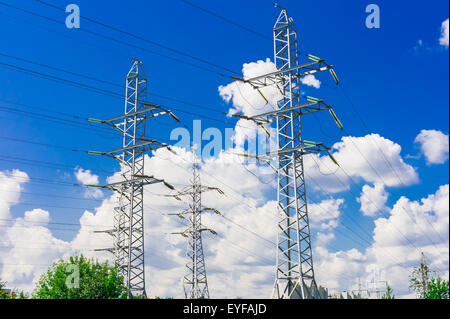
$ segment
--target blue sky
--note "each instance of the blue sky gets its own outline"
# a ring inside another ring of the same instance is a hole
[[[367,1],[280,1],[294,18],[299,35],[301,51],[323,57],[334,66],[344,88],[368,128],[361,121],[341,89],[335,87],[331,77],[321,76],[321,91],[306,87],[306,92],[331,101],[346,129],[345,133],[338,130],[327,116],[319,116],[322,126],[327,128],[325,136],[314,117],[304,124],[305,139],[322,141],[331,146],[347,135],[361,137],[373,132],[400,145],[405,162],[415,168],[421,181],[407,187],[390,187],[387,206],[391,207],[402,195],[414,201],[434,194],[440,185],[448,184],[448,161],[440,165],[427,165],[418,144],[413,141],[422,129],[436,130],[449,134],[448,49],[440,45],[441,23],[448,18],[448,1],[434,1],[432,5],[426,5],[421,1],[380,1],[376,1],[381,11],[381,29],[368,29],[365,25]],[[49,206],[67,206],[90,209],[97,207],[99,202],[82,199],[84,190],[76,187],[35,182],[37,178],[76,183],[73,167],[79,166],[100,176],[100,183],[109,175],[98,171],[118,171],[118,165],[111,160],[89,156],[82,152],[74,152],[69,149],[90,150],[106,150],[116,148],[118,140],[112,135],[23,116],[5,111],[5,107],[60,116],[59,112],[81,117],[107,118],[123,113],[122,99],[104,95],[7,69],[4,64],[0,66],[0,117],[0,172],[16,169],[26,172],[32,180],[25,187],[19,203],[11,208],[14,219],[36,206],[51,210],[52,222],[77,223],[84,209],[64,209]],[[122,94],[121,88],[33,65],[7,56],[12,56],[83,74],[121,85],[134,57],[142,59],[149,81],[149,93],[166,96],[215,109],[220,112],[213,112],[150,95],[149,100],[166,106],[213,117],[219,121],[202,118],[202,127],[232,128],[236,120],[226,118],[221,112],[227,113],[230,106],[218,95],[218,87],[232,82],[231,78],[183,64],[134,48],[102,39],[81,31],[87,29],[217,71],[221,70],[99,26],[82,19],[80,30],[64,28],[66,14],[31,0],[14,1],[5,0],[0,3],[0,28],[2,35],[0,46],[0,62],[50,74]],[[82,16],[89,17],[227,68],[241,74],[242,64],[273,57],[272,41],[252,34],[177,0],[165,1],[135,1],[129,6],[120,1],[97,1],[77,0]],[[193,1],[192,2],[270,37],[272,28],[279,11],[272,6],[272,1]],[[346,200],[343,219],[350,215],[371,234],[375,221],[359,213],[360,205],[349,192],[339,195]],[[150,131],[156,137],[167,139],[174,124],[167,117],[152,123]],[[68,166],[60,168],[26,165],[4,156],[56,163]],[[2,5],[3,2],[62,21],[58,24]],[[353,242],[338,236],[332,247],[344,250],[356,247]],[[198,116],[174,111],[190,127]],[[67,150],[19,142],[12,139],[64,146]],[[74,233],[54,230],[54,236],[66,240],[72,239]],[[310,191],[309,195],[315,202],[328,198],[321,193]],[[358,195],[364,183],[360,181],[350,187]],[[62,8],[70,2],[48,0]],[[267,199],[275,199],[275,192],[268,192]],[[8,103],[4,100],[31,106],[31,108]],[[61,197],[40,196],[36,194],[56,194]],[[22,203],[38,204],[28,206]]]

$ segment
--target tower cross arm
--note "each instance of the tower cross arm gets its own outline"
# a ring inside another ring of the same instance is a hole
[[[187,188],[177,193],[178,194],[170,195],[171,196],[177,198],[184,196],[191,196],[196,193],[200,192],[202,193],[210,191],[216,191],[220,194],[223,195],[224,193],[220,188],[207,186],[203,185],[199,185],[196,189],[194,189],[190,186]]]
[[[335,164],[339,166],[338,162],[336,160],[330,152],[331,148],[323,145],[323,143],[316,143],[307,141],[303,141],[302,145],[296,147],[290,148],[281,149],[277,151],[264,153],[256,155],[242,154],[242,156],[254,158],[262,162],[270,162],[277,159],[281,156],[289,156],[291,155],[296,156],[300,156],[319,153],[326,152],[330,158]]]
[[[143,120],[167,114],[169,114],[175,121],[180,122],[180,119],[170,110],[158,105],[146,102],[142,102],[142,105],[148,108],[141,109],[134,112],[131,112],[124,115],[118,116],[105,120],[93,118],[86,119],[91,122],[97,123],[101,123],[106,124],[118,130],[119,132],[124,133],[122,127],[128,123],[137,120]],[[135,119],[138,115],[140,117]],[[158,112],[154,112],[157,110]]]
[[[328,65],[325,60],[310,56],[314,61],[309,62],[293,67],[276,71],[255,77],[247,79],[245,79],[233,76],[232,79],[241,82],[250,84],[254,89],[258,89],[263,87],[275,85],[288,80],[294,80],[305,76],[314,74],[320,72],[330,70],[331,74],[338,84],[338,80],[332,65]]]
[[[123,147],[109,151],[88,151],[88,154],[93,155],[104,155],[109,156],[123,162],[123,160],[118,156],[123,154],[123,152],[138,149],[143,153],[149,151],[156,150],[162,148],[167,148],[168,150],[173,152],[173,151],[168,144],[159,142],[157,140],[153,140],[144,138],[139,138],[140,143]]]
[[[209,211],[213,212],[218,215],[222,215],[220,211],[214,208],[206,207],[202,207],[200,211],[202,212]]]
[[[159,183],[163,183],[168,188],[173,190],[174,187],[162,179],[158,179],[152,176],[140,175],[133,175],[132,179],[122,181],[108,184],[104,185],[99,185],[89,184],[84,186],[95,188],[99,188],[110,189],[122,193],[120,189],[124,187],[128,187],[132,185],[144,186],[147,185]]]
[[[296,115],[300,116],[309,114],[325,110],[328,110],[336,123],[340,129],[344,128],[342,124],[334,111],[332,106],[327,104],[323,100],[307,96],[306,98],[309,102],[302,104],[287,108],[280,109],[249,117],[244,115],[234,114],[233,117],[244,119],[255,122],[259,126],[273,122],[277,116],[289,113],[290,112],[296,112]]]

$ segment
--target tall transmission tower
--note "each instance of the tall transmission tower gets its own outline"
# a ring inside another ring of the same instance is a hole
[[[202,213],[209,211],[220,215],[221,213],[216,209],[203,206],[201,196],[203,192],[214,190],[222,194],[224,193],[218,188],[201,185],[199,166],[193,150],[193,175],[191,181],[191,185],[186,188],[175,195],[172,196],[180,201],[183,196],[189,197],[189,207],[181,213],[176,214],[172,214],[184,219],[188,216],[188,220],[189,224],[187,229],[180,233],[175,233],[187,238],[187,251],[186,253],[188,261],[186,265],[186,273],[183,279],[184,294],[186,299],[208,299],[210,298],[206,272],[202,240],[202,232],[207,231],[214,235],[218,234],[215,231],[206,227],[202,224],[201,217]]]
[[[177,117],[170,111],[165,109],[158,105],[151,104],[146,102],[147,92],[147,81],[141,61],[133,59],[133,64],[127,75],[126,80],[125,110],[124,115],[111,118],[107,120],[89,119],[89,121],[108,125],[120,133],[123,139],[122,147],[111,151],[102,152],[90,151],[89,153],[95,155],[104,155],[119,161],[121,168],[120,176],[123,180],[106,185],[88,185],[88,186],[112,190],[119,195],[119,205],[114,208],[114,229],[102,231],[113,236],[114,248],[98,249],[98,251],[104,250],[112,252],[115,258],[115,263],[124,279],[126,286],[130,293],[130,297],[146,297],[145,281],[144,244],[144,209],[143,186],[151,184],[162,183],[171,190],[175,189],[163,180],[144,174],[144,154],[150,151],[165,147],[170,149],[168,145],[146,137],[147,120],[161,115],[168,114],[178,121]]]
[[[249,84],[258,91],[267,103],[270,103],[264,96],[260,89],[267,86],[275,86],[283,97],[278,101],[274,111],[250,117],[239,115],[235,116],[253,121],[267,132],[266,125],[276,122],[278,150],[254,156],[262,162],[269,162],[276,158],[278,165],[276,169],[278,176],[278,208],[280,219],[278,223],[276,278],[272,298],[288,299],[327,298],[326,290],[317,286],[314,272],[304,172],[303,156],[323,152],[327,152],[333,162],[338,164],[330,153],[331,149],[319,143],[304,140],[302,132],[302,116],[324,110],[328,110],[339,127],[343,128],[331,106],[320,99],[309,97],[302,104],[300,88],[300,78],[323,71],[329,70],[334,79],[338,84],[338,79],[331,65],[326,64],[325,60],[312,55],[307,55],[309,62],[300,64],[297,36],[297,32],[292,18],[288,16],[287,10],[281,7],[281,12],[273,28],[274,42],[274,59],[277,70],[271,73],[248,79],[233,77],[234,80]]]
[[[421,254],[421,258],[420,267],[414,268],[410,277],[410,281],[411,283],[410,288],[414,289],[418,295],[419,299],[425,299],[429,291],[429,282],[431,274],[436,272],[430,268],[427,264],[425,256],[423,252]]]

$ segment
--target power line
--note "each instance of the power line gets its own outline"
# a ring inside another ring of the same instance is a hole
[[[246,231],[250,231],[248,229],[244,228]],[[261,237],[262,239],[267,240],[265,239]],[[237,223],[236,225],[238,225]],[[241,227],[241,226],[240,225],[240,227]]]
[[[246,232],[251,234],[255,236],[263,241],[267,242],[273,245],[276,245],[276,243],[265,238],[259,235],[253,231],[247,228],[241,224],[236,222],[233,220],[225,216],[223,212],[222,212],[218,215],[230,223],[238,227]],[[184,200],[180,198],[181,200],[187,204],[189,204]]]
[[[417,249],[417,247],[409,241],[409,239],[401,233],[399,233],[403,235],[402,236],[410,242],[410,244]],[[334,171],[332,174],[335,174],[337,171],[338,170],[340,169],[338,168],[335,173]],[[320,167],[317,163],[316,161],[316,163],[318,166],[320,170]],[[369,162],[368,164],[371,166],[371,165]],[[370,244],[368,241],[367,243],[370,245]],[[360,225],[358,224],[357,224],[358,226]],[[376,170],[375,172],[377,173]],[[350,229],[349,227],[348,229]],[[367,162],[367,159],[366,160]],[[348,177],[348,174],[347,175]]]
[[[407,185],[403,180],[397,170],[388,159],[383,150],[373,138],[369,138],[372,142],[378,149],[384,160],[388,165],[392,171],[395,175],[400,184]],[[363,125],[366,131],[366,133],[370,135],[370,131],[366,123],[359,112],[352,100],[347,93],[341,83],[339,86],[343,94],[350,104],[354,112],[357,116]],[[434,225],[425,217],[424,218],[431,227],[434,232],[438,235],[439,239],[443,242],[446,242],[441,236],[439,232],[435,229]],[[402,206],[402,208],[411,220],[413,219],[410,216]],[[428,238],[428,235],[426,231],[423,232]],[[361,152],[355,144],[356,149],[357,148],[361,154]],[[378,177],[380,175],[377,173]]]
[[[3,67],[15,71],[29,74],[36,77],[45,79],[50,80],[55,82],[72,86],[96,93],[102,94],[104,95],[122,100],[123,98],[121,94],[111,91],[103,89],[99,89],[93,86],[78,82],[47,74],[29,69],[1,62],[0,63],[0,67]],[[179,99],[158,95],[158,97],[177,102],[211,111],[217,112],[221,114],[225,114],[224,112],[220,111],[207,107],[185,101]],[[171,107],[171,109],[183,113],[190,115],[196,116],[218,122],[223,123],[228,123],[222,119],[213,118],[213,117],[198,113],[177,108]]]
[[[38,66],[50,69],[55,71],[62,72],[67,74],[85,78],[91,80],[101,83],[121,88],[124,88],[124,86],[118,84],[113,82],[107,81],[90,76],[71,71],[66,70],[58,67],[49,66],[49,65],[29,60],[29,59],[22,58],[15,56],[3,53],[0,52],[0,56],[6,57],[10,59],[14,59],[15,60],[24,62]]]
[[[255,31],[250,29],[243,25],[234,22],[211,11],[185,0],[180,0],[183,2],[202,11],[207,13],[220,19],[228,23],[232,24],[253,34],[259,36],[268,40],[272,41],[272,39]],[[370,134],[370,130],[353,102],[340,82],[338,86],[341,90],[343,94],[349,102],[355,114],[356,114],[368,133]],[[378,148],[384,159],[396,176],[400,183],[406,185],[397,171],[387,158],[383,151],[375,141],[375,143]],[[379,173],[375,169],[369,161],[365,157],[356,145],[352,142],[355,146],[375,173],[383,180]],[[426,218],[425,219],[432,228],[434,232],[438,235],[442,242],[446,242],[437,231],[432,223]],[[241,95],[248,104],[254,108],[245,98],[242,93],[239,87],[237,86]],[[412,218],[406,211],[402,206],[402,208],[408,216],[412,221]],[[320,121],[316,118],[319,123],[322,132],[326,135],[322,129]],[[423,233],[432,241],[429,237],[426,231]]]
[[[23,220],[23,218],[20,222],[22,223],[40,225],[45,225],[50,224],[48,225],[68,226],[79,226],[95,228],[100,227],[111,227],[108,225],[97,225],[85,224],[81,225],[80,223],[57,222],[51,222],[53,221],[45,222],[40,222],[36,220]],[[18,222],[18,220],[16,219],[0,218],[0,223],[1,221],[6,222]],[[6,226],[8,225],[3,225]]]
[[[10,113],[13,114],[18,115],[22,117],[26,117],[39,120],[42,120],[62,125],[67,126],[75,127],[79,129],[87,129],[93,132],[98,132],[99,135],[108,134],[106,130],[101,130],[89,127],[91,125],[87,123],[79,123],[77,122],[44,114],[40,114],[35,112],[30,112],[14,108],[0,106],[0,112]]]
[[[76,165],[70,165],[53,162],[34,160],[29,159],[25,158],[6,156],[0,155],[0,161],[4,161],[30,165],[47,168],[68,168],[72,170],[75,170],[80,166]],[[109,171],[98,169],[88,169],[92,172],[95,172],[99,174],[104,174],[113,175],[118,172]]]
[[[74,81],[69,80],[40,72],[10,64],[6,63],[0,62],[0,67],[23,73],[26,73],[39,78],[43,78],[55,82],[67,84],[76,87],[82,88],[86,90],[105,95],[112,97],[118,97],[122,98],[120,94],[110,91],[102,89],[89,85]]]
[[[254,206],[249,205],[247,202],[242,200],[246,198],[239,199],[235,198],[239,202],[244,204],[252,210],[254,210],[258,209]],[[227,186],[229,189],[237,194],[241,195],[240,193],[235,190],[230,186],[217,179],[221,184]],[[256,235],[255,234],[255,233],[242,225],[235,223],[241,228],[242,228],[249,233]],[[325,211],[325,209],[321,206],[324,204],[318,203],[314,203],[311,199],[309,203],[318,205],[321,209]],[[371,243],[357,233],[355,233],[356,235],[368,244],[370,245]],[[261,239],[268,242],[272,244],[276,244],[275,243],[262,237],[258,236]],[[341,224],[345,227],[352,232],[355,232],[350,228],[344,224]],[[213,177],[213,176],[206,173],[207,172],[201,172],[211,177]],[[270,218],[271,221],[276,221],[275,218]],[[183,167],[179,165],[175,163],[173,163],[181,168]],[[363,231],[367,233],[363,228]],[[355,241],[355,242],[359,244],[359,242]],[[158,157],[160,156],[155,155]],[[240,165],[244,166],[243,164]],[[227,194],[224,195],[227,196]],[[167,160],[169,159],[164,159]]]
[[[392,221],[389,225],[393,226],[396,231],[414,248],[420,253],[422,253],[421,252],[415,244],[398,229]],[[371,203],[375,206],[377,210],[383,214],[387,220],[389,220],[389,216],[388,216],[384,213],[382,209],[380,209],[376,203],[368,196],[367,197]],[[341,167],[340,168],[349,179],[354,183],[354,182],[350,175]],[[335,173],[336,179],[340,182],[344,187],[345,185],[337,175]],[[350,188],[349,190],[353,195],[356,199],[358,197]],[[434,248],[439,253],[434,243],[431,243]],[[364,191],[362,193],[366,194]]]
[[[85,16],[80,15],[83,19],[91,22],[114,31],[130,36],[134,38],[175,53],[192,59],[203,63],[217,68],[233,74],[239,74],[232,70],[207,60],[192,55],[180,50],[172,48],[152,40],[147,39],[130,32],[106,24]],[[38,2],[47,6],[51,7],[60,11],[65,12],[65,9],[56,6],[47,2],[40,0],[35,0]]]
[[[8,54],[0,53],[0,55],[12,59],[25,62],[31,64],[72,75],[101,83],[105,83],[111,86],[113,86],[121,89],[125,89],[125,86],[121,85],[111,82],[103,80],[93,76],[79,73],[46,64],[41,63]],[[215,108],[197,104],[193,103],[183,100],[175,98],[171,96],[167,96],[155,93],[149,93],[149,95],[167,100],[176,102],[192,106],[222,114],[222,115],[226,115],[226,113]],[[13,68],[17,68],[21,71],[26,72],[34,72],[33,70],[19,67],[14,65],[5,65],[5,67]],[[95,89],[97,87],[88,86],[82,83],[78,82],[72,82],[71,85],[75,84],[81,86],[86,86],[91,89]],[[121,94],[112,91],[102,90],[107,94],[120,96],[122,98]],[[35,72],[39,75],[45,76],[52,77],[51,75],[42,73]],[[59,80],[63,81],[67,79],[61,78],[55,78],[55,80]]]
[[[262,38],[270,41],[273,42],[273,39],[259,32],[249,28],[239,23],[233,21],[216,13],[204,8],[185,0],[180,0],[184,3],[190,6],[198,9],[206,13],[224,21],[230,24],[240,28],[252,34]]]
[[[353,230],[353,229],[342,223],[343,226],[347,229],[355,234],[370,246],[372,244],[364,238]],[[389,254],[391,258],[393,261],[397,262],[398,265],[407,265],[403,262],[401,262],[396,258],[392,256],[394,255]],[[225,185],[238,195],[239,193],[229,186],[221,181],[217,179],[215,180],[219,181],[222,185]],[[256,210],[256,207],[253,207],[249,205],[244,201],[239,200],[239,202],[243,203],[253,210]],[[371,238],[370,236],[365,229],[360,226],[357,222],[352,219],[353,222],[355,223]],[[239,227],[252,234],[254,234],[254,232],[253,232],[241,225]],[[202,172],[202,173],[214,178],[214,176],[210,175],[205,172]],[[322,205],[321,204],[317,204],[320,208],[324,210],[324,208],[320,206]],[[185,161],[187,161],[185,159],[180,156],[179,157]],[[182,168],[183,167],[175,163],[174,164]],[[268,241],[272,244],[274,242]],[[259,239],[263,239],[262,237]]]
[[[81,28],[80,31],[98,37],[117,43],[123,45],[130,47],[158,56],[183,64],[199,69],[225,77],[226,76],[224,73],[216,71],[206,67],[188,62],[178,58],[172,57],[162,53],[144,48],[140,46],[136,45],[108,36],[102,34],[85,28]],[[0,5],[1,5],[32,15],[60,25],[65,25],[64,22],[42,15],[26,9],[20,8],[16,6],[9,4],[0,1]]]
[[[383,179],[373,166],[359,149],[353,142],[353,140],[351,140],[352,142],[358,150],[363,157],[364,159],[369,165],[372,169],[379,177],[382,181],[386,184]],[[417,249],[417,247],[410,242],[409,239],[400,232],[404,238],[408,240],[413,246],[414,247]],[[352,181],[354,184],[354,182],[346,172],[345,172],[346,174]],[[339,170],[339,167],[336,171],[336,172],[331,173],[337,176],[335,173]],[[428,236],[425,231],[425,235],[429,238],[431,242],[433,242]],[[412,221],[412,217],[408,215],[406,211],[405,212],[409,217]],[[316,163],[320,171],[320,167],[317,162]],[[253,107],[250,103],[246,100],[250,105],[251,106]],[[371,202],[373,202],[370,198]],[[428,219],[427,222],[429,223]],[[240,93],[241,95],[243,94],[241,93]],[[391,167],[393,166],[391,165],[390,165]],[[340,168],[340,169],[344,170],[341,168]],[[243,98],[245,99],[244,96]],[[378,207],[377,209],[379,209]],[[315,159],[314,160],[315,162]],[[434,227],[433,228],[434,230]],[[433,245],[434,247],[434,244]]]
[[[55,198],[53,197],[68,199],[81,200],[88,201],[92,201],[101,202],[103,201],[93,198],[87,198],[75,197],[59,195],[44,193],[38,193],[19,191],[14,191],[2,189],[0,189],[1,192],[15,193],[27,195],[41,196],[44,197],[50,197]]]
[[[388,185],[387,184],[384,179],[378,172],[363,153],[360,149],[354,142],[352,137],[346,132],[349,136],[349,139],[354,146],[358,151],[365,161],[368,163],[370,167],[380,179],[383,183],[384,185]],[[412,217],[411,217],[403,206],[400,206],[405,213],[413,223],[415,222]],[[435,229],[433,225],[425,218],[425,219],[430,225],[435,233],[440,237],[440,235]],[[429,236],[426,230],[422,229],[424,235],[433,243],[433,241]],[[444,242],[445,242],[442,238],[440,239]]]
[[[27,140],[19,139],[11,137],[1,136],[0,135],[0,139],[2,139],[15,142],[31,144],[42,146],[49,147],[66,150],[68,151],[75,152],[88,153],[88,151],[86,150],[74,149],[69,147],[51,144],[45,143],[35,142]]]

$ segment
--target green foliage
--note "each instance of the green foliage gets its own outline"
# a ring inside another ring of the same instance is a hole
[[[409,275],[410,289],[416,292],[416,293],[420,299],[424,299],[428,293],[428,287],[430,280],[430,276],[432,272],[426,263],[424,256],[422,254],[422,260],[419,267],[414,268],[410,276]]]
[[[387,288],[386,294],[382,296],[382,299],[395,299],[395,295],[393,294],[393,290],[389,285],[388,283]]]
[[[428,285],[428,291],[425,297],[427,299],[449,299],[449,281],[444,280],[442,279],[438,276],[437,278],[433,278],[429,284]]]
[[[19,292],[18,290],[14,289],[13,290],[9,292],[8,290],[8,292],[3,288],[6,286],[6,282],[4,282],[0,281],[0,299],[28,299],[29,297],[30,296],[26,293],[22,291]]]
[[[9,295],[4,289],[4,288],[6,284],[5,282],[0,281],[0,299],[11,299],[7,297],[9,297]]]
[[[410,276],[410,287],[416,292],[420,299],[449,299],[449,281],[444,280],[440,277],[431,278],[430,274],[435,271],[430,270],[425,260],[424,254],[422,252],[422,260],[420,266],[414,269]]]
[[[107,262],[101,263],[92,259],[88,259],[82,255],[73,257],[67,262],[62,259],[52,265],[40,278],[32,295],[32,298],[39,299],[123,299],[127,298],[127,291],[125,287],[123,277],[119,276],[117,267],[112,267],[108,266]]]

